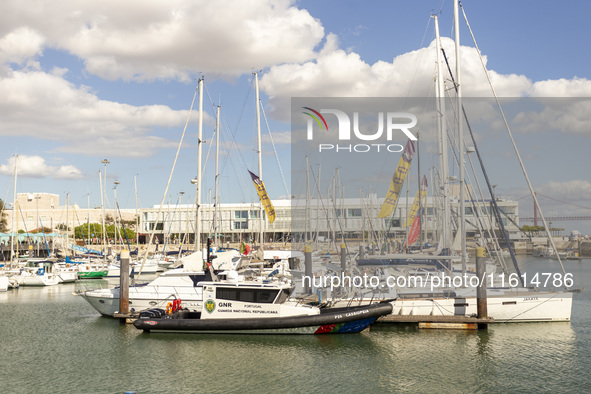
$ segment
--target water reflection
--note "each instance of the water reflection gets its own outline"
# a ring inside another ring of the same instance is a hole
[[[488,331],[457,331],[419,330],[414,326],[376,326],[368,333],[332,336],[146,334],[130,325],[120,325],[117,320],[102,317],[82,299],[71,294],[74,290],[109,285],[110,281],[87,281],[78,283],[40,288],[25,288],[0,294],[0,349],[3,359],[0,375],[3,392],[121,392],[125,390],[144,392],[192,392],[203,391],[226,392],[350,392],[354,391],[399,392],[461,392],[578,391],[591,385],[591,285],[574,297],[572,323],[532,323],[491,325]],[[575,272],[575,283],[589,284],[591,269],[578,263],[566,265]],[[32,368],[43,373],[31,374]]]

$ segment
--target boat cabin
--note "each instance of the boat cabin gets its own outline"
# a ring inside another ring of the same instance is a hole
[[[311,315],[319,313],[316,309],[300,305],[288,300],[293,290],[292,286],[286,283],[264,283],[253,281],[251,282],[202,282],[203,290],[203,301],[200,319],[263,318],[268,318],[284,316],[301,315],[303,311],[307,314]]]

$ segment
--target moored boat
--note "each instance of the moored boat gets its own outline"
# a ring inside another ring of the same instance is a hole
[[[195,269],[203,266],[203,261],[193,262],[188,260],[184,261],[185,267],[173,269],[165,272],[146,284],[138,284],[129,287],[129,307],[131,312],[138,312],[150,308],[165,308],[168,302],[175,299],[181,299],[185,301],[185,306],[199,310],[202,302],[202,287],[198,283],[205,279],[205,272],[201,269]],[[119,310],[119,286],[114,288],[90,290],[76,293],[81,296],[103,316],[111,316]],[[239,253],[235,251],[219,253],[213,263],[214,269],[235,269],[241,260]]]
[[[285,283],[275,283],[239,282],[235,283],[223,282],[202,282],[204,299],[201,310],[194,312],[184,309],[170,313],[161,309],[151,309],[140,313],[140,318],[134,322],[134,326],[147,332],[213,333],[238,334],[333,334],[361,332],[368,327],[379,317],[392,312],[392,303],[386,302],[357,307],[323,309],[289,300],[292,285]]]

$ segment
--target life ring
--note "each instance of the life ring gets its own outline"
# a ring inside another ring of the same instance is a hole
[[[171,314],[173,310],[173,304],[169,302],[167,305],[166,310],[166,314]]]

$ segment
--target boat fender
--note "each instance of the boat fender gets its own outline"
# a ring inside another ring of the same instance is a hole
[[[174,312],[181,310],[181,301],[180,299],[176,299],[173,301],[172,310]]]

